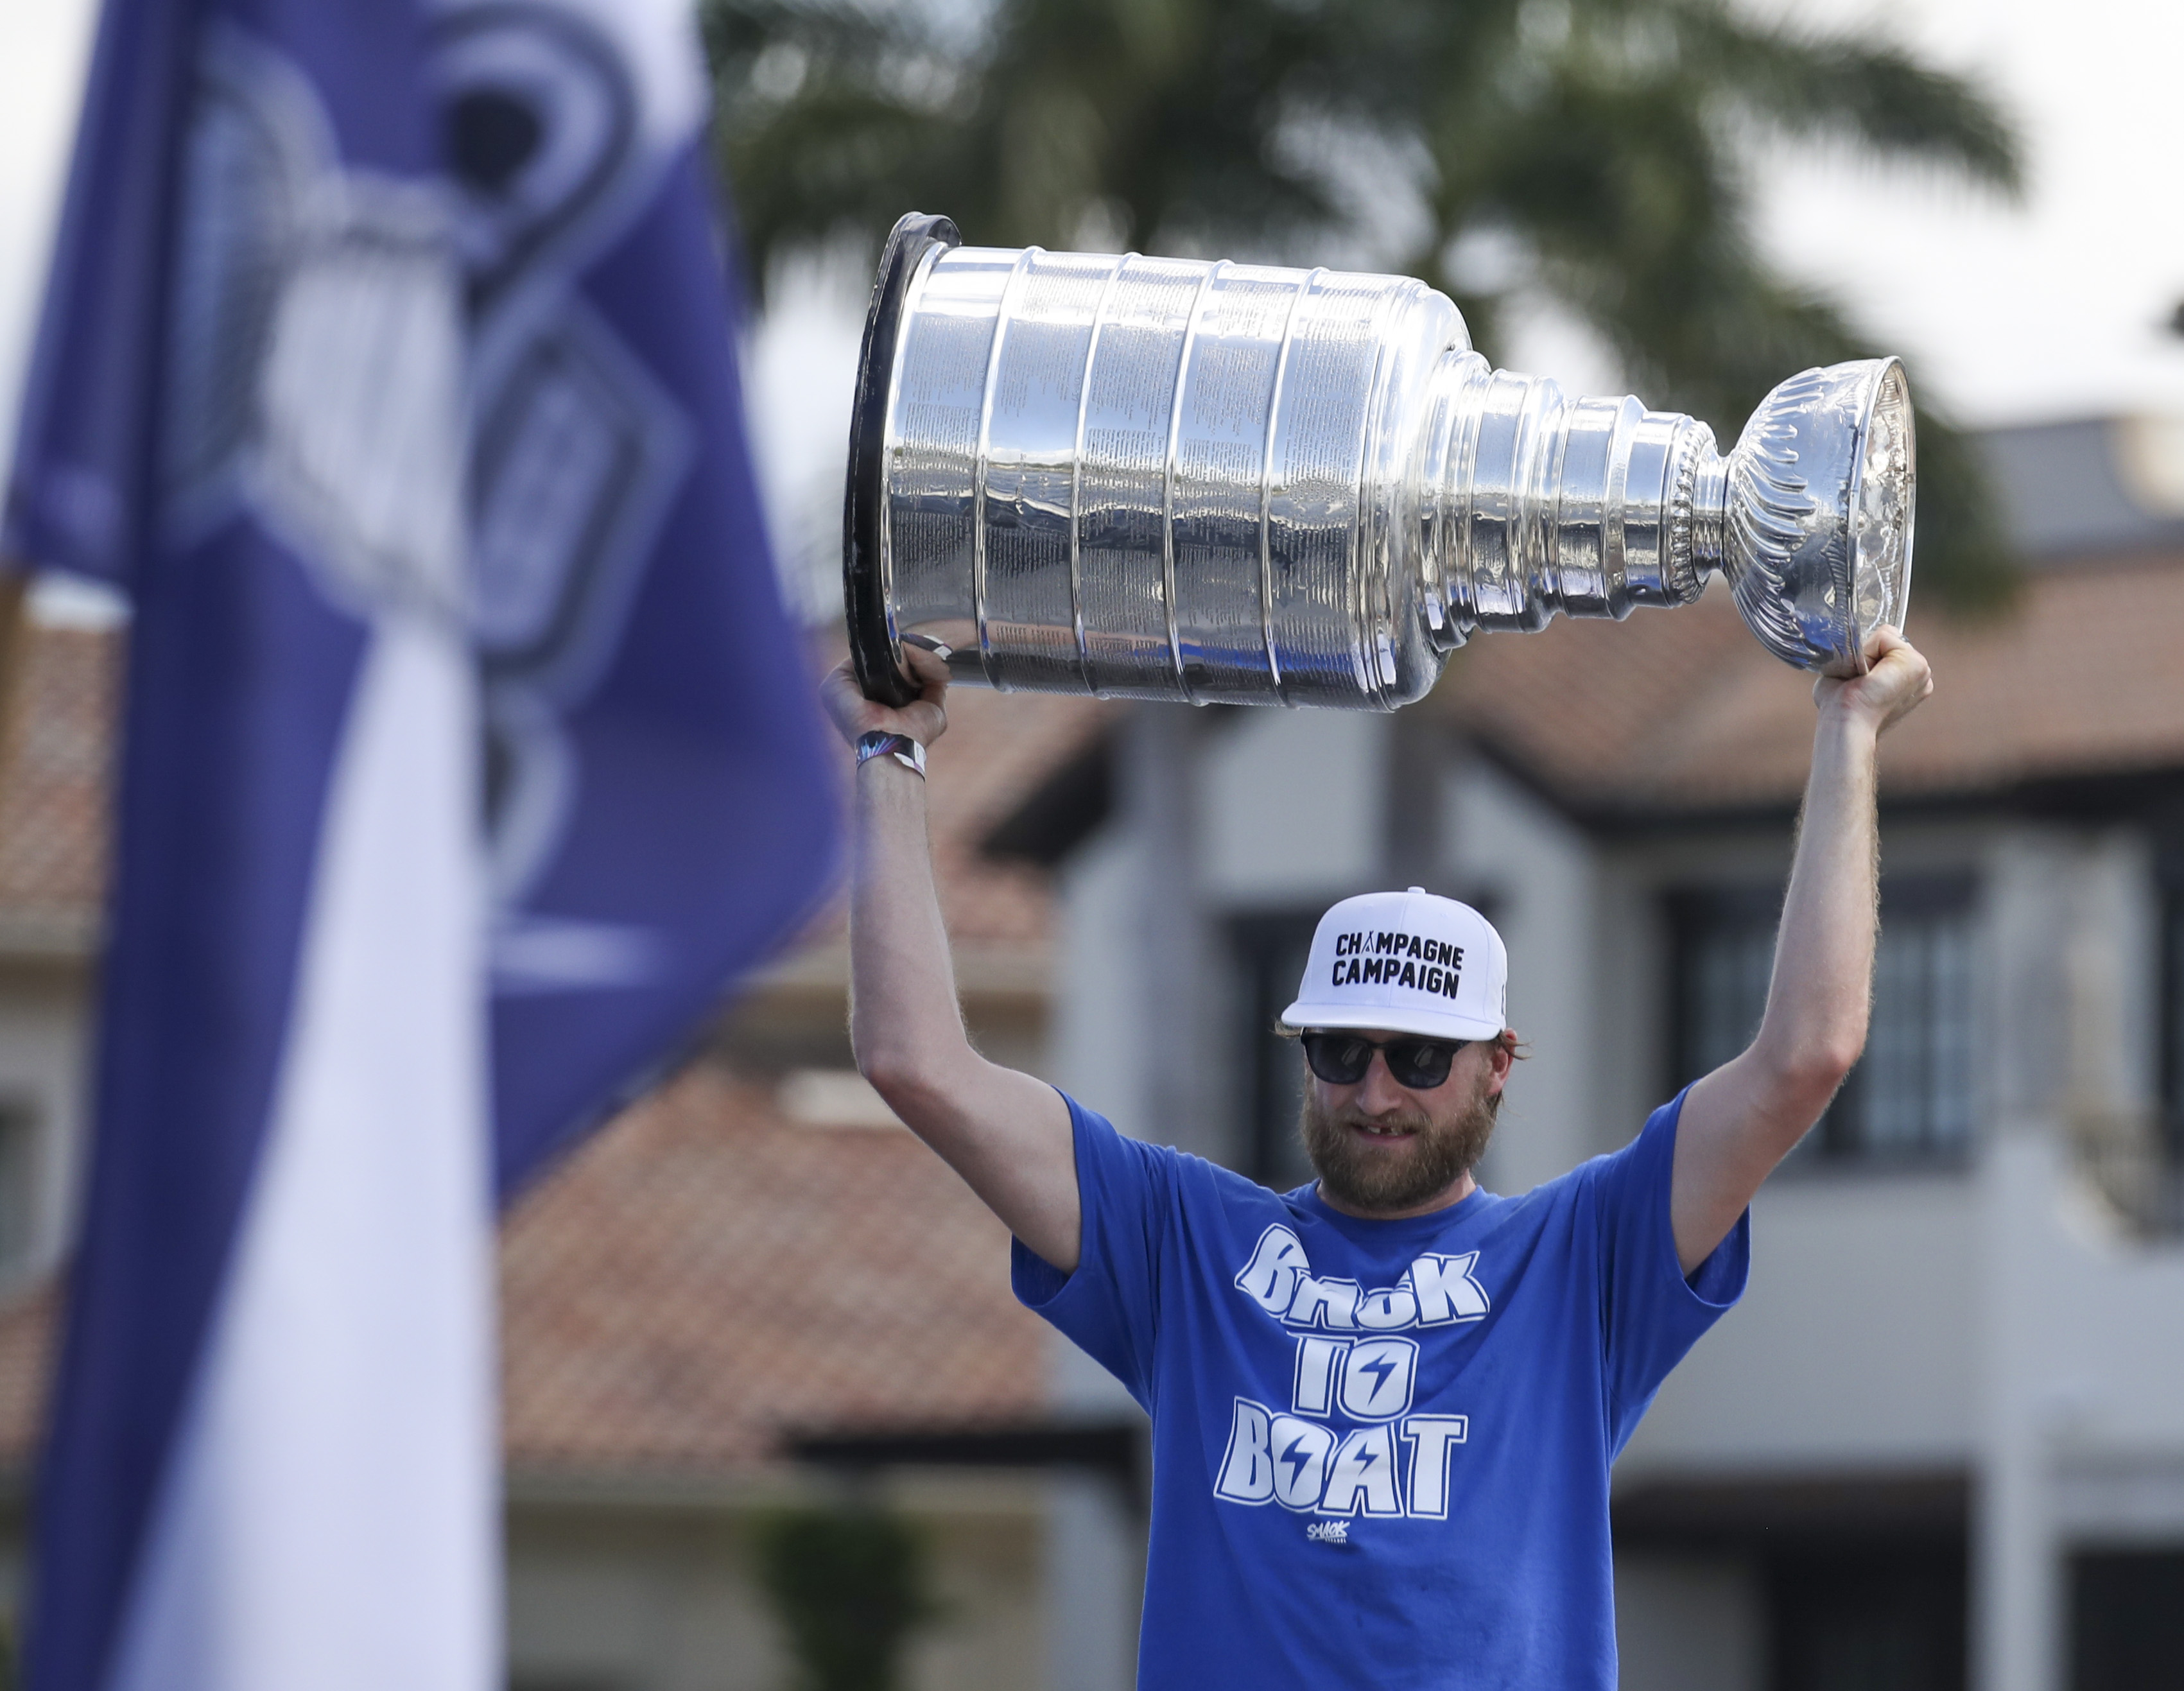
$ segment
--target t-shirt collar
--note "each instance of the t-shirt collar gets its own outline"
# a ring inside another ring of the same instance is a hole
[[[1360,1218],[1333,1208],[1321,1196],[1316,1179],[1289,1193],[1290,1201],[1310,1216],[1326,1222],[1347,1236],[1359,1242],[1435,1237],[1457,1221],[1469,1218],[1494,1201],[1493,1195],[1478,1186],[1457,1203],[1417,1216],[1390,1219]]]

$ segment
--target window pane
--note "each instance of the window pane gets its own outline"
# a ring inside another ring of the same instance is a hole
[[[1295,1041],[1279,1036],[1274,1025],[1280,1013],[1295,998],[1319,912],[1316,910],[1240,918],[1231,923],[1230,940],[1241,977],[1238,1002],[1245,1016],[1241,1034],[1249,1084],[1243,1171],[1279,1191],[1286,1191],[1312,1178],[1298,1131],[1303,1075],[1301,1048]]]
[[[2165,1141],[2171,1159],[2184,1160],[2184,887],[2172,885],[2165,890],[2163,903],[2160,1082]]]
[[[1741,1052],[1757,1031],[1764,1007],[1772,963],[1779,895],[1770,888],[1674,896],[1669,907],[1674,941],[1674,1014],[1669,1084],[1679,1088]]]
[[[1912,1157],[1952,1153],[1964,1147],[1970,1135],[1974,1088],[1970,914],[1964,888],[1925,885],[1901,901],[1912,907],[1886,912],[1876,957],[1872,1018],[1864,1058],[1834,1113],[1830,1136],[1841,1151],[1886,1157]]]
[[[1932,1148],[1942,1151],[1960,1150],[1971,1136],[1975,1084],[1974,1060],[1972,940],[1969,916],[1962,916],[1936,925],[1930,984],[1935,1010],[1931,1046],[1930,1139]]]
[[[35,1163],[36,1115],[31,1105],[0,1102],[0,1273],[11,1273],[26,1265],[31,1253],[36,1214]]]
[[[1862,1132],[1857,1136],[1869,1150],[1902,1151],[1916,1147],[1924,1113],[1925,1094],[1920,1060],[1930,1041],[1924,991],[1925,935],[1914,928],[1891,924],[1876,955],[1872,1019],[1864,1058]]]
[[[1807,1142],[1807,1154],[1903,1159],[1955,1154],[1970,1138],[1975,1091],[1971,883],[1967,876],[1903,879],[1884,886],[1884,922],[1876,955],[1872,1018],[1864,1056],[1825,1119],[1825,1133]],[[1671,1084],[1685,1085],[1734,1057],[1749,1043],[1765,1011],[1780,893],[1757,885],[1673,896],[1669,907],[1674,940],[1674,1024]],[[2184,1007],[2172,1021],[2179,1052],[2176,1070],[2184,1078]],[[2184,959],[2184,922],[2178,923],[2176,951]]]
[[[1696,974],[1692,1054],[1693,1077],[1710,1071],[1740,1053],[1755,1035],[1763,1012],[1773,953],[1773,929],[1723,926],[1700,938],[1695,958]]]

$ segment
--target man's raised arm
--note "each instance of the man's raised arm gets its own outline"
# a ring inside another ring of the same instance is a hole
[[[1724,1238],[1766,1176],[1819,1117],[1863,1050],[1868,1027],[1877,921],[1876,746],[1879,735],[1932,691],[1927,661],[1893,629],[1882,628],[1868,646],[1873,666],[1866,675],[1847,681],[1823,678],[1814,688],[1819,717],[1763,1024],[1748,1049],[1693,1085],[1679,1122],[1672,1185],[1672,1220],[1679,1257],[1687,1275]]]
[[[1059,1270],[1073,1272],[1079,1257],[1081,1220],[1071,1122],[1061,1096],[1041,1080],[988,1062],[971,1046],[965,1030],[932,871],[924,779],[890,754],[866,760],[855,775],[850,925],[852,1041],[858,1068],[895,1113],[956,1171],[1025,1246]],[[873,731],[900,734],[927,747],[944,730],[945,671],[937,659],[913,649],[910,658],[924,689],[922,698],[897,711],[864,698],[846,661],[827,676],[823,691],[830,715],[850,743]]]

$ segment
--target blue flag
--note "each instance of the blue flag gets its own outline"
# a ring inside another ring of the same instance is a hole
[[[115,581],[132,599],[128,704],[90,1189],[39,1505],[29,1675],[40,1691],[284,1691],[390,1686],[480,1691],[499,1677],[491,1277],[493,1204],[695,1030],[735,974],[800,924],[830,878],[834,834],[818,723],[768,560],[743,431],[733,333],[701,158],[705,87],[687,18],[666,0],[404,5],[397,0],[108,0],[8,498],[9,554]]]

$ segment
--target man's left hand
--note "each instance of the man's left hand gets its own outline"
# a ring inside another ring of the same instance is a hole
[[[1869,724],[1876,736],[1904,717],[1934,690],[1929,662],[1895,628],[1881,624],[1868,638],[1864,650],[1869,667],[1864,675],[1846,678],[1822,677],[1814,684],[1814,702],[1822,713],[1838,712],[1852,720]]]

